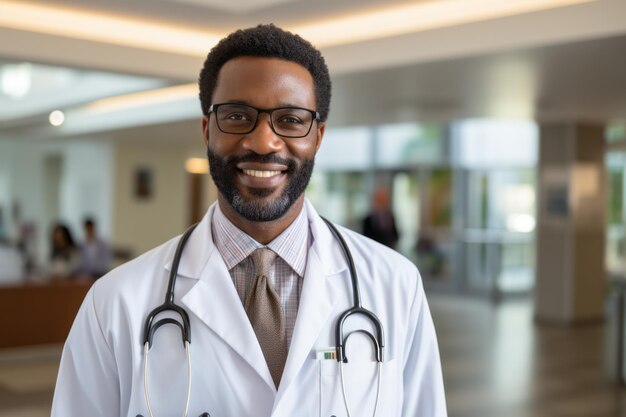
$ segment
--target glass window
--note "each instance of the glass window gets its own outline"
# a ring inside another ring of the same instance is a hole
[[[341,170],[345,171],[356,170],[368,171],[371,167],[372,153],[372,129],[367,127],[357,127],[355,128],[341,128],[327,129],[321,146],[316,156],[316,168],[320,170]]]
[[[626,228],[625,224],[626,220],[626,152],[609,152],[606,157],[607,177],[607,225],[605,262],[607,270],[612,274],[622,274],[626,267]]]
[[[507,121],[487,119],[474,119],[456,122],[452,126],[452,147],[453,159],[459,166],[471,168],[487,168],[507,166],[533,166],[537,163],[538,147],[538,128],[534,122],[526,121]]]
[[[536,221],[535,174],[531,168],[470,170],[464,174],[467,199],[465,203],[464,226],[461,230],[462,269],[468,286],[471,290],[502,292],[527,291],[532,288],[534,276],[534,232]]]
[[[421,163],[436,163],[442,161],[442,130],[440,126],[436,125],[425,125],[413,123],[397,124],[380,126],[376,129],[375,158],[375,165],[378,167],[404,167]]]
[[[626,122],[611,122],[606,128],[605,133],[606,141],[609,143],[613,143],[626,142]]]
[[[369,208],[369,194],[366,184],[366,173],[355,171],[351,172],[335,171],[314,173],[307,189],[307,196],[321,215],[326,217],[330,220],[338,223],[357,231],[361,229],[361,220],[366,214]]]

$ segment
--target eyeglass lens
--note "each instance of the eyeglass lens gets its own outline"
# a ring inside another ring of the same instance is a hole
[[[304,137],[309,133],[314,117],[311,111],[303,109],[286,107],[271,110],[271,124],[275,133],[281,136],[288,137]],[[217,107],[216,113],[218,126],[224,133],[241,134],[250,133],[255,127],[259,113],[259,111],[252,107],[244,105],[228,104],[224,104]]]

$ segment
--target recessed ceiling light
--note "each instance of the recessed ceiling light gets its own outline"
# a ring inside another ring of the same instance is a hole
[[[59,110],[55,110],[50,113],[49,118],[49,123],[53,126],[57,127],[63,124],[65,120],[65,116],[63,112]]]
[[[32,67],[30,63],[25,63],[21,64],[7,64],[0,68],[0,91],[5,94],[13,98],[18,99],[27,95],[31,91],[32,77]]]

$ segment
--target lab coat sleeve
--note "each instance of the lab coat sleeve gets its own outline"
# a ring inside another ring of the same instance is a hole
[[[436,336],[432,319],[421,281],[418,276],[415,298],[410,313],[410,323],[415,325],[413,336],[408,338],[407,354],[403,373],[404,397],[401,417],[417,417],[421,416],[438,417],[446,417],[447,413],[441,365]]]
[[[96,285],[94,285],[87,294],[76,317],[64,347],[53,400],[51,417],[111,417],[119,415],[120,405],[120,397],[117,368],[113,353],[108,345],[97,317],[94,301],[94,294]]]

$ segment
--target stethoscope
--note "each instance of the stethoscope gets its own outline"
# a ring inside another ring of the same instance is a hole
[[[374,347],[377,365],[377,380],[376,397],[372,417],[376,415],[380,395],[381,379],[381,369],[384,356],[384,337],[382,324],[374,313],[362,307],[356,270],[352,256],[347,244],[338,229],[327,219],[322,218],[334,235],[341,247],[348,264],[350,273],[353,299],[352,307],[340,314],[336,323],[335,338],[336,359],[339,364],[342,393],[348,417],[351,417],[345,386],[343,364],[348,362],[345,349],[349,337],[356,333],[364,334],[370,339]],[[182,416],[187,417],[191,390],[191,364],[190,345],[191,333],[189,316],[185,310],[174,302],[174,293],[177,273],[184,247],[197,224],[194,224],[186,230],[180,239],[174,255],[164,302],[149,313],[144,324],[143,343],[143,366],[144,394],[149,416],[154,417],[150,403],[148,385],[148,358],[154,334],[159,327],[168,324],[174,324],[180,328],[187,361],[187,386],[185,407]],[[345,335],[343,329],[345,320],[352,315],[362,315],[372,323],[375,328],[376,334],[364,329],[354,330]],[[180,321],[169,317],[161,319],[153,323],[157,315],[165,312],[172,312],[180,316]],[[198,417],[210,417],[210,413],[206,412]]]

